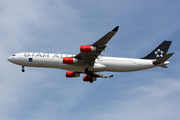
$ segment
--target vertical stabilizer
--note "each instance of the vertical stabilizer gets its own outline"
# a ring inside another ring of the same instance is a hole
[[[167,52],[172,42],[173,41],[163,41],[160,45],[149,54],[141,59],[157,59],[161,58],[166,55]]]

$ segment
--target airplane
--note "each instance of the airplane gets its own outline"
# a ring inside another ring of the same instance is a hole
[[[174,53],[172,53],[166,54],[172,42],[173,41],[164,41],[148,55],[140,59],[130,58],[110,57],[100,56],[107,46],[108,41],[115,35],[119,28],[119,26],[116,26],[113,30],[109,32],[97,41],[94,43],[90,45],[81,45],[80,48],[80,53],[75,55],[67,54],[40,53],[32,52],[28,52],[18,53],[8,57],[8,61],[9,61],[15,64],[22,66],[22,72],[25,72],[24,66],[31,67],[57,68],[65,70],[69,70],[66,73],[66,77],[71,78],[75,77],[79,77],[81,73],[83,73],[87,75],[83,76],[83,81],[92,83],[98,79],[95,78],[110,78],[114,76],[112,75],[108,76],[98,73],[101,72],[105,71],[112,72],[129,72],[143,70],[151,68],[158,67],[167,68],[166,64],[167,65],[171,63],[167,61]]]

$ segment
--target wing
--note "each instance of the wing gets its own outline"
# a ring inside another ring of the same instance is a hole
[[[93,73],[93,77],[97,77],[106,78],[110,78],[114,76],[114,75],[107,76],[102,74],[97,73]]]
[[[91,66],[95,65],[94,64],[95,59],[96,59],[107,46],[107,44],[109,41],[115,34],[118,30],[119,26],[116,26],[113,30],[109,32],[97,41],[91,45],[89,45],[97,49],[93,50],[95,51],[86,52],[82,52],[76,55],[76,56],[74,57],[79,59],[79,64],[81,65],[87,63]]]

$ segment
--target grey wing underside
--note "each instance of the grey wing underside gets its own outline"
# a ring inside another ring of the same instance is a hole
[[[95,59],[100,55],[103,50],[105,50],[105,49],[107,46],[107,44],[109,41],[115,34],[118,30],[119,26],[116,26],[113,30],[109,32],[97,41],[90,46],[92,46],[96,47],[96,51],[90,52],[82,52],[76,55],[76,56],[74,57],[79,59],[79,65],[83,65],[88,62],[88,65],[89,63],[91,67],[92,65],[93,67]]]

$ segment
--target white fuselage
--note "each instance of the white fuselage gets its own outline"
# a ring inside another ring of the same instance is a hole
[[[71,64],[64,64],[63,61],[63,57],[73,57],[76,55],[64,54],[60,54],[42,53],[35,53],[31,52],[27,53],[28,52],[24,53],[20,53],[13,55],[8,58],[9,61],[15,64],[22,65],[20,66],[39,67],[52,68],[56,68],[73,71],[80,72],[84,72],[84,70],[86,67],[85,65]],[[94,66],[92,67],[91,68],[93,72],[109,71],[112,72],[126,72],[142,70],[151,68],[156,67],[158,66],[152,64],[153,60],[145,59],[137,59],[127,58],[111,57],[107,57],[101,56],[96,59],[95,62]],[[165,62],[164,64],[169,64],[169,62]]]

